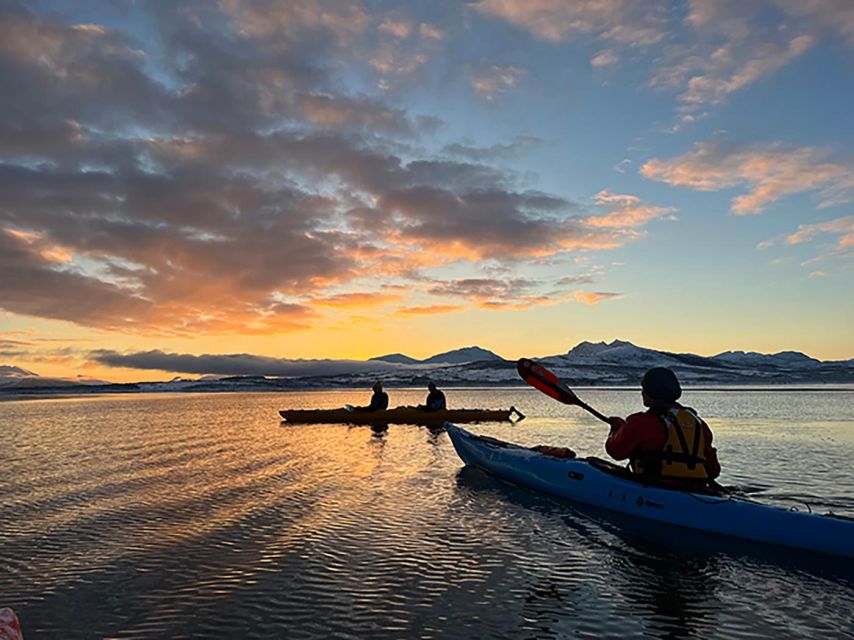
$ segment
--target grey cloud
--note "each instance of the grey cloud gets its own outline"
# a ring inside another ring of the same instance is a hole
[[[37,253],[24,248],[7,234],[0,232],[0,272],[16,275],[0,279],[0,299],[4,308],[16,313],[115,328],[129,325],[126,319],[146,314],[150,309],[150,303],[114,285],[62,269],[42,258]]]
[[[367,65],[352,52],[363,52],[368,17],[360,3],[343,0],[230,3],[190,2],[146,2],[128,7],[134,18],[144,13],[150,41],[120,29],[74,24],[59,13],[48,15],[0,4],[0,235],[3,269],[22,277],[0,283],[0,306],[8,311],[96,326],[186,332],[215,327],[280,324],[283,329],[304,327],[312,315],[304,308],[275,307],[282,295],[305,301],[323,297],[326,286],[343,283],[378,265],[409,279],[417,274],[403,263],[407,250],[393,245],[400,238],[417,247],[465,247],[467,257],[492,257],[504,261],[565,250],[561,242],[589,232],[566,213],[576,208],[569,200],[520,188],[520,176],[489,164],[488,154],[459,148],[454,159],[425,157],[414,145],[416,136],[442,125],[434,118],[412,115],[394,105],[387,96],[356,95],[343,88],[342,70]],[[8,229],[38,238],[37,246],[8,233]],[[45,252],[72,256],[68,261],[46,259]],[[493,148],[498,156],[512,149]],[[511,142],[520,148],[532,141]]]
[[[117,175],[105,172],[71,173],[0,166],[0,185],[5,197],[0,206],[0,223],[45,235],[46,240],[102,262],[109,273],[139,287],[135,293],[154,304],[187,303],[193,300],[222,309],[245,302],[258,304],[274,290],[296,293],[311,291],[313,278],[334,280],[346,277],[355,266],[343,237],[316,228],[329,214],[329,201],[288,188],[268,191],[245,179],[179,172],[173,177],[136,172]],[[92,301],[85,314],[64,298],[74,290],[55,286],[58,278],[73,279],[73,274],[58,275],[56,269],[40,267],[30,295],[22,288],[12,297],[2,299],[5,309],[91,324],[101,311],[110,316],[116,287],[110,283],[87,278],[86,287],[106,289],[103,296],[87,295]],[[12,250],[4,256],[9,269],[33,270],[30,253]],[[134,295],[126,313],[135,320],[144,309]],[[52,295],[40,296],[39,288],[51,284]],[[40,300],[38,305],[23,305],[23,298]],[[4,234],[4,242],[13,244],[12,240]]]
[[[565,286],[570,285],[572,286],[582,284],[592,284],[595,280],[593,276],[589,274],[585,275],[575,276],[565,276],[561,277],[557,283],[558,286]]]
[[[542,216],[544,208],[549,214],[572,205],[567,201],[537,193],[517,193],[495,190],[455,194],[445,190],[428,187],[416,187],[406,190],[389,193],[382,198],[381,205],[399,213],[404,219],[403,233],[409,238],[443,242],[462,241],[481,252],[484,257],[503,258],[533,253],[559,250],[558,240],[573,235],[573,229],[562,221]]]
[[[456,143],[446,145],[443,149],[444,153],[466,158],[476,162],[515,157],[536,146],[543,144],[543,140],[535,136],[520,136],[509,143],[492,145],[488,147],[479,147]]]
[[[379,199],[380,207],[372,210],[357,208],[352,213],[361,224],[361,228],[375,230],[389,221],[389,211],[396,211],[402,214],[407,224],[406,235],[412,239],[442,240],[461,240],[493,256],[554,248],[555,238],[571,236],[582,231],[558,220],[542,217],[580,208],[575,202],[534,191],[518,192],[508,189],[513,177],[489,165],[434,160],[405,163],[397,156],[368,146],[363,138],[331,134],[305,135],[280,132],[267,137],[252,135],[242,136],[227,148],[216,143],[202,156],[218,158],[230,152],[233,161],[255,167],[284,162],[290,170],[317,177],[335,176]]]
[[[345,98],[327,95],[303,94],[297,97],[297,104],[306,119],[321,127],[339,128],[343,126],[348,126],[399,135],[413,135],[414,127],[401,110],[390,109],[374,100],[363,98]]]
[[[387,371],[396,369],[394,364],[345,360],[300,360],[267,357],[247,354],[199,355],[165,353],[159,350],[124,354],[109,350],[100,350],[91,352],[90,359],[105,366],[184,373],[200,375],[210,374],[221,375],[254,375],[287,377],[296,376],[300,377],[349,374],[371,371]]]
[[[24,10],[11,10],[0,8],[0,87],[15,88],[4,92],[4,100],[0,102],[0,118],[7,125],[11,124],[22,131],[32,127],[36,136],[43,130],[58,126],[70,119],[82,122],[97,122],[99,130],[122,128],[130,117],[139,125],[150,124],[162,115],[161,109],[170,101],[169,93],[142,71],[142,57],[132,44],[119,35],[97,27],[77,27],[35,17]]]
[[[515,298],[529,292],[536,283],[530,280],[518,278],[505,280],[485,278],[467,278],[435,283],[429,287],[428,292],[435,295],[453,296],[471,299],[495,298]]]

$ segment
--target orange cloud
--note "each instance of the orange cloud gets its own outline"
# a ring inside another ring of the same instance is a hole
[[[457,305],[435,304],[437,305],[420,306],[402,307],[394,311],[395,315],[407,317],[412,316],[435,315],[453,312],[464,309],[464,307]]]
[[[516,66],[501,66],[492,64],[477,68],[472,74],[472,86],[476,94],[487,100],[492,101],[503,91],[516,85],[519,80],[528,72],[524,69]]]
[[[378,27],[378,31],[387,33],[399,39],[405,39],[411,35],[413,28],[411,21],[407,19],[386,17]]]
[[[506,280],[485,278],[469,278],[449,281],[435,281],[428,289],[428,294],[459,297],[472,301],[479,308],[491,310],[518,310],[527,309],[537,306],[546,306],[569,302],[578,302],[588,304],[595,304],[601,301],[618,297],[621,294],[600,292],[589,293],[578,290],[540,294],[533,290],[540,288],[537,282],[519,278]],[[575,282],[585,281],[585,278],[577,278]]]
[[[836,31],[846,40],[849,45],[854,44],[854,6],[847,0],[775,0],[775,4],[787,14],[802,21],[806,19],[811,21],[823,28],[828,28]]]
[[[132,334],[179,336],[236,332],[260,334],[301,330],[348,315],[334,311],[411,303],[405,291],[335,294],[371,278],[370,288],[379,290],[387,276],[416,287],[424,286],[426,269],[453,264],[475,269],[482,260],[501,265],[618,247],[644,235],[637,228],[657,212],[629,196],[599,193],[607,214],[585,219],[581,206],[569,199],[518,186],[530,181],[499,161],[542,141],[530,137],[491,146],[449,145],[439,153],[413,135],[442,125],[437,118],[412,116],[377,92],[358,95],[344,77],[373,59],[380,73],[397,74],[419,68],[431,53],[442,50],[444,31],[396,12],[370,16],[359,0],[223,0],[217,3],[163,4],[152,10],[152,41],[168,37],[175,56],[141,55],[132,32],[95,25],[66,24],[64,13],[32,11],[19,4],[0,10],[0,55],[10,70],[4,79],[27,78],[4,93],[3,108],[15,117],[4,125],[1,143],[9,161],[0,173],[0,272],[15,276],[0,279],[0,307],[9,312]],[[570,4],[540,1],[526,4],[537,21],[551,13],[566,35],[592,32],[616,42],[629,42],[631,2],[614,0]],[[541,285],[511,286],[471,297],[481,305],[523,307],[554,302]],[[526,71],[482,61],[461,71],[477,78],[480,94],[489,97],[516,85]],[[521,3],[482,2],[481,13],[504,11],[526,21]],[[189,61],[175,75],[174,59]]]
[[[373,101],[348,99],[326,95],[302,94],[297,99],[297,106],[309,122],[322,127],[339,127],[347,125],[354,125],[398,133],[410,133],[412,128],[401,111],[392,110]]]
[[[341,38],[348,38],[363,31],[369,25],[369,18],[360,2],[353,0],[289,0],[259,3],[247,2],[240,0],[221,0],[220,5],[227,14],[236,22],[241,33],[253,37],[268,37],[293,33],[302,29],[327,31]]]
[[[479,302],[479,306],[484,309],[501,310],[511,309],[516,310],[522,310],[537,306],[548,306],[568,302],[575,302],[590,305],[594,305],[604,301],[620,298],[622,294],[605,292],[585,292],[580,290],[558,295],[524,296],[515,301],[487,300]]]
[[[419,27],[419,33],[423,39],[442,40],[445,36],[445,32],[436,26],[429,23],[422,23]]]
[[[603,301],[617,299],[621,297],[621,294],[604,292],[589,292],[577,291],[572,294],[574,300],[578,302],[590,305],[594,305]]]
[[[389,89],[391,82],[400,79],[405,79],[426,65],[432,55],[439,51],[439,44],[444,37],[444,32],[433,24],[422,23],[416,28],[411,19],[396,12],[394,15],[383,17],[377,28],[379,42],[375,49],[364,54],[370,65],[383,76],[377,84],[380,89]]]
[[[637,196],[615,194],[606,189],[596,194],[595,199],[595,204],[609,211],[605,216],[585,218],[586,224],[596,227],[613,228],[640,227],[653,220],[659,219],[676,220],[675,216],[669,215],[676,209],[667,207],[661,207],[643,204]]]
[[[850,201],[854,192],[854,184],[850,177],[851,168],[828,160],[829,151],[812,147],[791,148],[779,143],[745,149],[732,148],[715,141],[696,143],[691,151],[670,159],[651,159],[642,166],[641,173],[644,177],[676,186],[687,187],[702,191],[714,191],[742,185],[749,188],[749,193],[733,198],[731,210],[735,215],[760,214],[766,205],[788,195],[818,189],[823,199],[819,207]]]
[[[686,122],[695,119],[691,114],[705,106],[721,104],[730,94],[740,90],[784,66],[807,51],[816,40],[810,35],[798,35],[781,44],[768,41],[730,41],[711,51],[704,51],[701,44],[688,49],[675,48],[669,53],[679,61],[658,70],[651,81],[652,86],[665,86],[682,88],[681,93],[677,97]]]
[[[846,216],[840,218],[820,223],[804,225],[800,225],[797,230],[786,238],[786,243],[791,245],[798,244],[808,241],[820,234],[825,234],[840,235],[837,245],[837,249],[844,249],[854,246],[854,216]]]
[[[73,257],[73,253],[69,249],[58,244],[52,243],[44,238],[44,234],[37,232],[10,228],[6,228],[2,230],[7,234],[35,250],[45,261],[53,263],[65,263],[70,262]]]
[[[661,41],[666,33],[664,26],[664,3],[646,2],[641,5],[630,0],[576,0],[569,2],[562,0],[481,0],[473,5],[474,9],[484,14],[493,16],[526,29],[539,38],[553,42],[564,41],[578,35],[594,33],[602,38],[634,46],[650,45]]]
[[[341,309],[362,308],[379,306],[403,300],[405,296],[397,294],[362,292],[354,292],[333,295],[325,297],[312,298],[311,302],[313,305]]]
[[[613,49],[606,49],[596,54],[591,60],[591,65],[595,68],[600,68],[613,65],[619,61],[619,57]]]

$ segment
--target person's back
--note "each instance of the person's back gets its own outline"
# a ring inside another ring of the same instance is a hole
[[[715,449],[712,445],[712,433],[708,426],[693,409],[681,405],[676,401],[681,395],[681,388],[673,372],[664,368],[653,368],[646,373],[642,381],[643,399],[648,411],[631,415],[628,419],[610,418],[612,428],[605,445],[607,453],[617,460],[629,459],[632,472],[651,480],[687,486],[706,485],[721,473]]]
[[[383,391],[381,382],[376,382],[373,387],[373,394],[369,405],[363,410],[370,412],[388,410],[389,402],[388,394]]]
[[[428,411],[442,411],[446,409],[446,399],[444,393],[437,389],[436,385],[430,382],[428,385],[429,392],[425,404],[425,409]]]

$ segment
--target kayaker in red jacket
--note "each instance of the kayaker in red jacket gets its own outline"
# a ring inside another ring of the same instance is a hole
[[[683,406],[677,402],[682,392],[677,377],[669,368],[657,367],[647,371],[642,378],[642,399],[649,411],[633,414],[626,419],[610,417],[611,430],[605,445],[606,452],[617,460],[629,459],[631,471],[651,480],[682,485],[707,485],[720,474],[720,466],[712,443],[713,435],[708,426],[693,409]]]

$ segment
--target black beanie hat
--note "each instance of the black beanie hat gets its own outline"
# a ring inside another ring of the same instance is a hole
[[[643,391],[652,399],[661,402],[668,403],[676,401],[681,395],[682,391],[678,379],[672,370],[662,367],[656,367],[648,370],[644,375],[641,382]]]

